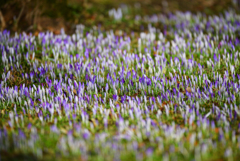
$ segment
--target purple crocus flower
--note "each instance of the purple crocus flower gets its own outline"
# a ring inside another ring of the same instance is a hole
[[[113,96],[113,100],[115,100],[116,101],[118,96],[114,94]]]
[[[90,136],[89,132],[84,132],[82,135],[82,136],[86,141]]]
[[[154,151],[155,150],[151,147],[150,147],[146,150],[146,154],[148,157],[152,155]]]
[[[218,59],[215,53],[214,54],[213,58],[215,62],[218,62]]]

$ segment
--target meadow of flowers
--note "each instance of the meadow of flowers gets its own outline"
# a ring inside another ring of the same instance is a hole
[[[136,15],[133,23],[148,23],[147,31],[127,34],[124,30],[117,32],[113,30],[103,31],[97,25],[87,30],[84,25],[78,25],[74,34],[68,35],[62,30],[60,35],[55,35],[51,32],[42,32],[37,35],[24,33],[14,34],[7,31],[0,32],[0,49],[1,53],[0,70],[0,159],[6,159],[10,158],[36,160],[146,160],[197,160],[237,160],[240,156],[240,46],[240,15],[234,11],[229,10],[222,14],[207,16],[202,13],[178,12],[174,14],[158,14],[147,16]],[[122,7],[117,10],[110,10],[109,15],[112,21],[120,22],[127,14]],[[160,24],[162,28],[156,28],[156,24]]]

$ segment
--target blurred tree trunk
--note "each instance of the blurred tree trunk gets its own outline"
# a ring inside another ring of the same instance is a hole
[[[6,26],[5,20],[1,11],[0,9],[0,18],[1,26],[1,30],[4,30]]]

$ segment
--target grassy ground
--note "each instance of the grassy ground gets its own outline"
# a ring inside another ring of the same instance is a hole
[[[49,4],[49,10],[54,8],[58,12],[52,13],[45,8],[30,29],[20,25],[24,16],[20,18],[17,26],[9,22],[5,27],[20,34],[9,33],[6,29],[0,33],[0,48],[2,55],[0,62],[1,83],[0,88],[0,157],[3,160],[235,160],[239,159],[240,136],[239,126],[240,112],[239,77],[240,73],[239,60],[240,19],[238,13],[233,10],[223,10],[222,5],[229,1],[201,1],[208,9],[199,6],[200,1],[191,2],[187,3],[175,1],[169,1],[168,5],[155,1],[145,1],[141,3],[130,2],[126,1],[126,5],[122,5],[108,1],[85,1],[84,5],[68,3],[67,8],[61,8],[65,1]],[[119,19],[108,14],[112,7],[121,8],[122,15]],[[184,10],[192,10],[192,13],[168,12],[179,10],[184,4]],[[40,19],[47,19],[48,23],[42,24]],[[61,20],[62,26],[54,27]],[[75,27],[75,23],[85,25]],[[63,26],[67,32],[59,30]],[[25,28],[28,33],[21,33]],[[64,11],[59,14],[58,9]],[[206,13],[197,13],[198,10]],[[4,16],[7,11],[5,7]]]

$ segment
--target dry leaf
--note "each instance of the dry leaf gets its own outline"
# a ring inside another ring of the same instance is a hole
[[[187,87],[186,89],[190,94],[192,91],[190,87]]]
[[[74,89],[73,92],[76,96],[77,94],[76,89]]]
[[[60,130],[63,134],[67,134],[67,130],[63,128],[60,129]]]

